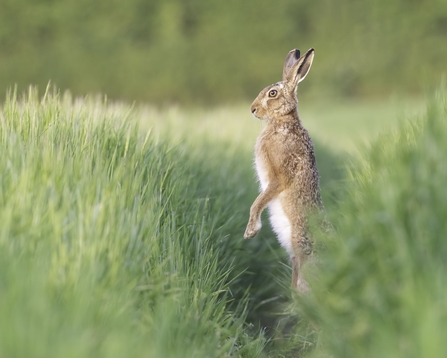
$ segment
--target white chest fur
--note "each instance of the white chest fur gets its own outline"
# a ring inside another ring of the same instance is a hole
[[[256,156],[255,161],[256,169],[258,177],[260,183],[260,187],[261,191],[264,191],[267,187],[269,182],[268,177],[268,173],[265,167],[263,160],[258,156]]]
[[[285,194],[281,193],[280,195],[271,201],[268,205],[269,210],[270,222],[274,231],[277,235],[279,241],[282,247],[284,247],[291,256],[294,256],[291,240],[291,226],[290,221],[286,215],[282,207],[281,200],[281,196]],[[256,155],[255,161],[257,173],[260,183],[260,187],[261,191],[265,191],[269,183],[268,173],[262,158],[257,156]]]

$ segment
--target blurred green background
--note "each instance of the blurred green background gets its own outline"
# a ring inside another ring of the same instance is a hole
[[[22,87],[34,84],[44,87],[50,80],[62,89],[70,89],[75,95],[102,92],[113,98],[161,103],[211,104],[251,100],[259,89],[280,79],[282,63],[288,50],[296,47],[304,51],[311,47],[316,48],[316,58],[311,80],[306,86],[306,96],[341,97],[383,97],[393,93],[418,94],[438,83],[441,76],[446,70],[447,0],[379,0],[371,1],[349,0],[337,1],[323,0],[277,1],[255,0],[236,1],[164,0],[91,1],[83,0],[1,0],[0,5],[0,91],[4,93],[8,87],[17,84]]]

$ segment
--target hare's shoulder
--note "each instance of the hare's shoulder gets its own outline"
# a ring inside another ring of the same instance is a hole
[[[302,127],[277,126],[261,134],[257,141],[256,152],[256,162],[259,174],[261,168],[265,168],[267,172],[277,173],[275,175],[282,175],[290,181],[297,176],[312,176],[316,169],[316,165],[313,144],[307,131]]]
[[[299,157],[306,157],[309,155],[313,156],[313,144],[307,130],[301,126],[285,124],[283,125],[278,125],[264,130],[258,138],[256,145],[256,152],[261,153],[269,153],[273,155],[278,156],[281,158],[301,156]]]

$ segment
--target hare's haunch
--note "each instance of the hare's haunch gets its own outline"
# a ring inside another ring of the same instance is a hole
[[[321,210],[323,206],[320,195],[319,186],[319,177],[314,152],[313,144],[307,130],[303,127],[297,111],[297,85],[305,78],[309,71],[314,57],[314,50],[310,49],[302,57],[297,49],[288,52],[283,69],[283,80],[263,89],[251,105],[251,111],[255,117],[266,121],[266,125],[257,139],[255,150],[255,157],[256,169],[260,183],[261,192],[252,205],[250,211],[250,216],[244,236],[250,238],[256,235],[261,228],[260,214],[268,204],[271,223],[280,243],[287,251],[290,256],[293,269],[292,286],[301,291],[308,291],[308,286],[305,280],[300,276],[300,270],[305,260],[312,252],[312,243],[308,235],[306,215],[313,210]]]

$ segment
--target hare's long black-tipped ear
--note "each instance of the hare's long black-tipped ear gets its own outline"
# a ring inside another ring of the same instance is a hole
[[[285,81],[288,73],[289,73],[290,69],[294,66],[299,59],[300,57],[300,52],[298,49],[294,49],[289,52],[285,60],[284,66],[283,69],[283,81]]]
[[[309,71],[311,67],[313,61],[314,55],[314,48],[310,48],[302,57],[299,58],[287,74],[284,80],[289,84],[295,87],[305,78]]]

